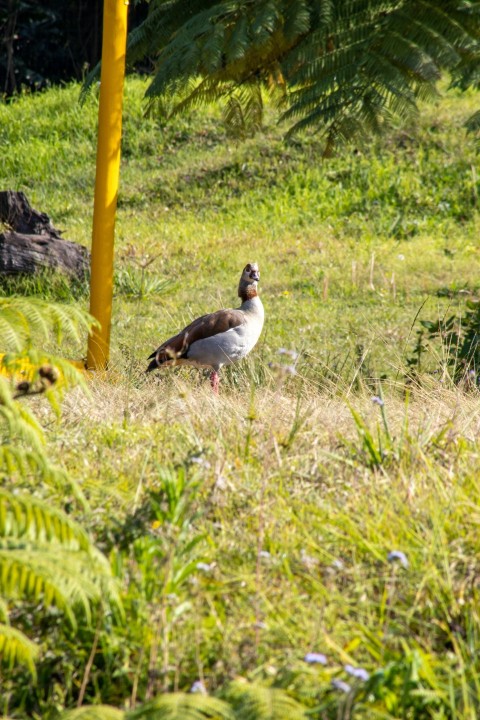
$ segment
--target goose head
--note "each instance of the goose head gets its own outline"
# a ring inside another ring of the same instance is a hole
[[[257,287],[260,277],[259,267],[257,263],[248,263],[243,269],[239,284],[238,293],[239,297],[243,300],[249,299],[257,295]]]

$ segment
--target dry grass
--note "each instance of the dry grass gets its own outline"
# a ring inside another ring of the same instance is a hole
[[[315,391],[308,382],[295,378],[290,389],[283,381],[256,389],[245,384],[243,390],[226,386],[218,397],[212,393],[208,381],[195,373],[181,376],[172,372],[141,380],[141,386],[118,376],[92,377],[87,396],[79,390],[70,394],[65,401],[62,422],[62,444],[76,433],[84,448],[104,438],[106,445],[99,456],[101,467],[95,469],[106,478],[100,483],[101,492],[111,493],[108,477],[116,473],[117,480],[123,477],[125,509],[131,492],[136,491],[141,466],[143,480],[154,477],[159,465],[170,466],[198,456],[199,468],[209,484],[219,475],[225,475],[238,489],[247,466],[256,479],[273,473],[282,476],[293,491],[297,483],[315,483],[319,477],[330,482],[351,482],[361,477],[369,484],[373,473],[395,482],[406,476],[448,472],[467,472],[466,445],[473,454],[480,427],[480,412],[477,393],[466,393],[457,388],[446,389],[438,384],[430,389],[418,388],[406,399],[397,392],[385,392],[385,424],[380,409],[366,390],[348,398],[335,394]],[[362,435],[364,430],[371,433],[375,446],[386,454],[383,462],[373,468]],[[358,414],[364,427],[358,427],[351,411]],[[62,459],[69,465],[69,451],[62,450]],[[74,451],[71,470],[74,474],[77,455]]]
[[[367,667],[371,673],[417,648],[431,674],[425,684],[439,692],[445,677],[458,673],[455,658],[438,665],[453,623],[470,637],[469,618],[475,601],[470,589],[478,512],[476,475],[480,464],[477,439],[480,428],[479,395],[437,385],[412,391],[408,404],[398,390],[386,388],[384,399],[391,445],[381,464],[373,468],[362,438],[362,429],[370,430],[374,441],[386,446],[386,430],[379,407],[366,390],[351,395],[319,392],[303,377],[282,378],[256,389],[245,381],[240,389],[227,384],[218,398],[200,375],[168,372],[158,378],[92,377],[89,397],[72,392],[65,402],[63,425],[55,444],[69,437],[69,449],[63,458],[73,474],[81,456],[83,484],[92,504],[101,538],[108,523],[122,530],[162,487],[161,474],[185,466],[196,488],[190,533],[203,532],[208,541],[201,558],[211,570],[177,592],[175,603],[191,602],[189,616],[171,626],[167,644],[162,646],[171,679],[169,687],[181,687],[183,674],[196,667],[212,692],[227,678],[240,674],[285,683],[284,672],[290,679],[289,689],[307,702],[320,685],[326,693],[332,677],[340,677],[345,663]],[[312,674],[300,661],[306,651],[326,651],[330,667]],[[386,557],[393,549],[407,554],[409,570],[390,566]],[[175,539],[175,562],[186,563],[181,544]],[[76,434],[81,446],[72,455],[72,439]],[[368,708],[358,717],[377,717]],[[352,408],[364,424],[354,422]]]
[[[211,112],[160,130],[154,118],[142,119],[142,80],[127,82],[124,159],[116,238],[118,267],[112,328],[112,371],[88,380],[88,395],[77,389],[66,396],[60,421],[34,403],[47,430],[49,454],[83,491],[89,504],[81,505],[66,486],[51,488],[32,479],[32,491],[47,495],[81,522],[110,558],[121,583],[128,621],[123,628],[104,627],[87,700],[121,706],[135,693],[139,703],[153,690],[187,689],[200,677],[212,692],[236,675],[276,684],[311,706],[326,703],[313,717],[349,717],[343,698],[332,693],[331,678],[346,678],[343,663],[365,666],[377,679],[355,706],[354,717],[468,720],[478,716],[479,585],[480,410],[478,392],[440,382],[446,359],[441,347],[430,347],[423,370],[432,371],[406,398],[401,384],[417,338],[418,320],[465,312],[465,302],[478,288],[478,209],[474,148],[458,131],[460,117],[470,113],[477,96],[462,101],[454,94],[426,114],[405,148],[401,131],[356,155],[347,150],[327,163],[319,163],[315,137],[285,147],[273,129],[236,147],[226,143]],[[74,112],[75,87],[38,95],[33,113],[28,97],[2,109],[12,137],[4,176],[78,240],[89,244],[96,108],[93,102]],[[220,396],[215,398],[203,374],[178,369],[145,378],[145,358],[155,345],[198,314],[234,304],[237,271],[252,255],[262,265],[262,295],[267,319],[263,338],[246,362],[225,372]],[[91,627],[72,639],[58,621],[57,631],[45,639],[44,686],[50,687],[52,655],[65,670],[49,695],[37,701],[36,709],[75,704],[77,681],[92,650]],[[312,668],[301,660],[309,650],[328,653],[329,667]],[[281,346],[299,351],[295,375],[284,368],[292,360],[278,354]],[[406,553],[409,568],[387,561],[392,549]],[[176,279],[168,294],[158,292],[158,279]],[[73,302],[69,287],[45,296]],[[138,268],[156,256],[144,279]],[[382,386],[384,406],[371,402]],[[72,347],[62,354],[79,357],[84,350]],[[50,286],[41,283],[31,291],[47,293]],[[43,112],[42,132],[32,121]]]
[[[62,422],[67,425],[86,421],[93,424],[125,422],[148,426],[158,423],[178,422],[190,425],[214,436],[216,427],[239,429],[254,409],[256,426],[263,431],[286,431],[291,427],[298,412],[304,417],[301,435],[316,432],[323,440],[339,435],[351,436],[355,428],[349,408],[350,403],[369,423],[378,421],[378,409],[366,389],[359,393],[343,395],[318,391],[310,382],[299,379],[293,387],[287,388],[280,380],[277,388],[272,382],[269,387],[233,389],[228,386],[221,388],[219,396],[212,393],[207,378],[196,372],[180,374],[170,371],[144,378],[139,374],[133,381],[112,371],[99,376],[92,375],[88,381],[88,394],[79,389],[67,395],[64,403]],[[465,392],[459,387],[444,388],[440,383],[430,383],[430,387],[420,386],[410,391],[407,414],[409,426],[413,433],[428,428],[433,434],[448,423],[453,433],[475,440],[480,430],[480,409],[477,392]],[[392,431],[397,432],[405,421],[405,401],[399,393],[387,391],[385,402]]]

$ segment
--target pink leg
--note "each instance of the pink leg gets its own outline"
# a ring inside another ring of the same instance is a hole
[[[219,394],[219,375],[217,371],[213,370],[210,376],[210,380],[211,386],[215,394]]]

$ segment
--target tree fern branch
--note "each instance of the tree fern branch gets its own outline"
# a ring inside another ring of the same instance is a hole
[[[0,658],[1,662],[11,668],[19,664],[27,667],[33,677],[36,677],[35,661],[39,652],[38,646],[33,642],[22,632],[8,625],[0,624]]]

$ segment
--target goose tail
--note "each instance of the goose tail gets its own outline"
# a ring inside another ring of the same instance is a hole
[[[151,361],[147,368],[145,372],[147,373],[151,372],[159,367],[156,357],[156,355]]]

